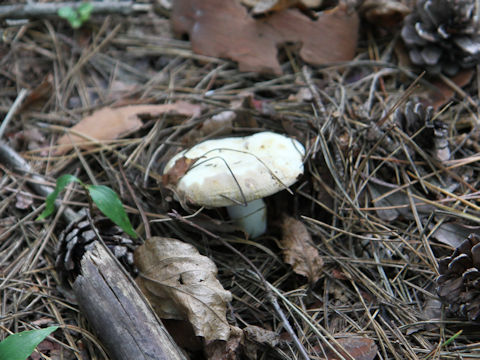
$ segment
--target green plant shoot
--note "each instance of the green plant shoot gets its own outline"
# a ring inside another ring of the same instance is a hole
[[[87,193],[92,202],[96,204],[100,211],[129,235],[137,239],[137,235],[134,230],[124,209],[121,201],[117,194],[109,187],[102,185],[86,185],[78,178],[72,175],[66,174],[57,179],[55,190],[46,198],[46,206],[43,212],[38,216],[37,220],[42,220],[51,215],[55,209],[55,201],[62,190],[69,184],[73,182],[79,183]]]
[[[91,14],[93,10],[93,6],[91,2],[83,3],[77,7],[75,9],[69,6],[62,7],[58,11],[58,16],[67,20],[72,28],[76,29],[81,27],[84,23],[90,19]]]

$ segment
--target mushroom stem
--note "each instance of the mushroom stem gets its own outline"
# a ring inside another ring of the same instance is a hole
[[[236,205],[227,207],[227,211],[230,217],[235,223],[237,225],[252,238],[258,237],[266,232],[267,225],[266,220],[266,205],[262,198],[250,202],[245,205]]]

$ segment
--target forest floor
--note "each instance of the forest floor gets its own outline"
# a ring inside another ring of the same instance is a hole
[[[0,117],[8,120],[0,139],[24,158],[32,170],[26,173],[0,163],[0,340],[12,333],[58,324],[61,328],[41,343],[31,359],[104,359],[104,348],[73,300],[59,288],[60,280],[54,266],[59,237],[67,224],[60,213],[40,221],[35,219],[44,208],[45,196],[35,192],[29,184],[34,173],[42,176],[41,184],[53,187],[60,176],[71,173],[87,184],[107,185],[118,194],[139,237],[129,251],[152,236],[174,238],[192,245],[217,266],[219,283],[232,294],[225,316],[229,324],[244,331],[244,342],[228,358],[303,359],[305,352],[312,359],[477,359],[480,336],[476,323],[450,315],[437,296],[438,262],[477,230],[480,217],[478,202],[478,75],[475,70],[454,79],[423,75],[403,62],[398,25],[387,29],[374,27],[362,18],[353,60],[321,65],[308,64],[288,41],[279,48],[277,72],[247,71],[229,59],[195,53],[188,38],[175,36],[171,29],[171,10],[157,3],[155,10],[127,15],[94,14],[81,28],[75,30],[64,20],[54,16],[4,23],[0,26]],[[282,191],[265,199],[268,211],[267,233],[252,240],[230,223],[224,209],[202,209],[177,203],[162,174],[164,165],[176,153],[206,139],[229,136],[245,136],[267,130],[293,137],[305,146],[304,173],[288,191]],[[418,112],[418,124],[398,124],[395,111],[405,112],[407,102],[434,106],[436,120],[446,124],[443,134],[422,132],[429,126]],[[91,114],[95,124],[86,125],[91,138],[68,149],[59,145],[59,138],[76,135],[68,130]],[[77,184],[60,194],[63,204],[76,211],[90,207],[86,197]],[[192,359],[226,359],[227,352],[209,356],[201,337],[181,345]],[[135,105],[169,105],[169,109],[139,110],[135,116],[98,115],[97,110]],[[172,327],[173,338],[194,337]],[[102,116],[114,121],[101,126]],[[234,253],[224,242],[238,250],[243,256]]]

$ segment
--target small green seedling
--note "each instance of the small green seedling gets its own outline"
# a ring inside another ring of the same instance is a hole
[[[69,6],[62,7],[58,11],[58,16],[67,20],[70,24],[72,28],[77,29],[81,27],[84,23],[90,19],[91,14],[93,10],[93,6],[91,2],[86,2],[74,8]]]
[[[87,193],[91,202],[95,203],[101,212],[128,234],[134,238],[138,238],[133,228],[118,196],[111,188],[103,185],[88,185],[84,183],[79,179],[72,175],[67,174],[57,178],[56,186],[53,192],[46,197],[46,206],[43,212],[38,216],[37,220],[43,220],[54,212],[55,208],[55,201],[61,191],[69,184],[73,182],[79,183]]]
[[[58,326],[53,326],[47,328],[35,330],[25,331],[15,334],[10,335],[0,343],[0,360],[25,360],[32,354],[35,349],[44,339],[58,328]]]

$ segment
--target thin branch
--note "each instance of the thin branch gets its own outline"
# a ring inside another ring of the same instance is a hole
[[[6,128],[8,124],[11,120],[22,103],[25,97],[27,96],[28,92],[27,90],[23,88],[19,93],[16,99],[10,108],[4,119],[0,125],[0,139],[2,138]]]
[[[50,16],[56,16],[59,9],[66,7],[76,8],[83,3],[79,2],[61,2],[59,3],[37,3],[0,6],[0,19],[17,19],[34,18]],[[105,2],[91,2],[93,7],[92,14],[114,14],[129,15],[140,12],[147,12],[153,9],[151,4],[138,4],[131,1],[123,2],[103,1]]]

